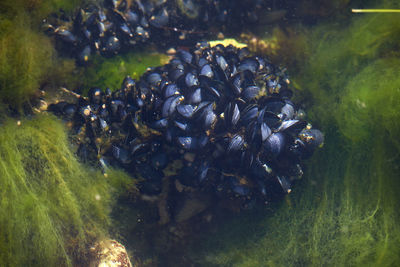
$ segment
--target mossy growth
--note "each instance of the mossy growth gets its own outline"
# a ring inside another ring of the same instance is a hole
[[[58,0],[38,1],[19,0],[15,1],[4,0],[0,4],[0,101],[8,104],[15,110],[21,111],[21,104],[28,102],[43,83],[59,83],[64,78],[70,77],[70,74],[75,67],[73,62],[69,60],[63,60],[57,57],[53,45],[48,37],[44,35],[40,27],[43,18],[53,11],[54,12],[61,8],[68,10],[72,10],[73,6],[78,1],[62,1]]]
[[[28,100],[39,88],[40,84],[52,65],[52,58],[54,51],[51,43],[46,37],[36,33],[25,27],[25,22],[20,22],[8,20],[0,20],[0,44],[1,48],[0,53],[0,99],[4,102],[17,106]]]
[[[65,12],[72,12],[78,5],[90,1],[78,0],[2,0],[0,3],[0,13],[1,13],[9,18],[12,18],[17,15],[21,15],[23,13],[31,19],[35,23],[39,22],[48,15],[53,12],[58,12],[56,11],[62,10]]]
[[[66,134],[66,130],[62,123],[50,115],[41,115],[31,119],[24,119],[18,123],[14,120],[9,119],[2,123],[0,131],[0,266],[75,266],[80,265],[85,266],[90,245],[97,239],[107,236],[109,226],[111,222],[109,215],[112,206],[119,193],[131,185],[132,181],[127,175],[119,171],[110,171],[107,178],[100,171],[91,169],[78,162],[69,145]]]
[[[355,16],[345,29],[332,25],[320,25],[307,32],[307,61],[299,63],[298,72],[291,72],[293,80],[301,90],[298,95],[303,99],[312,122],[325,133],[325,145],[307,164],[304,179],[295,186],[293,193],[287,196],[286,201],[272,206],[274,212],[256,211],[243,214],[229,223],[222,223],[218,235],[197,244],[190,255],[201,265],[206,266],[400,266],[400,196],[398,192],[400,185],[398,163],[400,159],[399,137],[400,133],[400,75],[400,58],[398,51],[400,32],[397,14]]]
[[[332,110],[338,110],[340,102],[339,99],[344,99],[343,89],[349,81],[367,65],[378,58],[387,57],[399,57],[398,49],[399,45],[400,27],[398,23],[398,16],[394,14],[381,14],[379,15],[370,15],[353,17],[352,24],[347,30],[343,30],[343,22],[339,25],[323,25],[312,30],[309,35],[308,44],[308,49],[306,52],[309,56],[305,64],[300,66],[297,72],[292,73],[297,83],[301,85],[299,89],[304,91],[304,95],[307,95],[308,103],[313,104],[314,108],[310,115],[322,123],[331,125],[331,121],[326,121],[334,118]]]
[[[83,84],[86,90],[91,87],[99,87],[103,89],[108,87],[112,90],[120,89],[123,79],[128,75],[137,80],[149,67],[155,67],[166,64],[168,60],[167,55],[144,51],[143,52],[135,51],[128,53],[115,56],[111,58],[107,58],[98,56],[93,59],[93,61],[89,67],[83,70],[82,79]]]
[[[399,119],[400,115],[400,57],[394,58],[386,58],[377,60],[364,68],[350,80],[343,91],[344,96],[339,104],[340,109],[336,115],[340,132],[353,142],[367,143],[380,139],[382,135],[386,136],[388,142],[392,143],[399,152],[400,150],[400,140],[397,139],[400,137],[400,123]]]

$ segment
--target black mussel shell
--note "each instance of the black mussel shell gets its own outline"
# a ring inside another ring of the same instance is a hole
[[[227,148],[227,152],[236,151],[241,150],[244,146],[245,142],[243,137],[239,135],[234,135],[230,140]]]
[[[278,133],[274,133],[269,136],[264,142],[263,147],[265,150],[266,155],[270,157],[277,157],[284,149],[286,145],[286,139],[285,135],[279,132]]]
[[[167,26],[169,19],[168,11],[164,8],[159,11],[160,12],[150,17],[149,22],[150,25],[157,28],[161,28]]]
[[[186,118],[191,118],[194,113],[195,107],[194,109],[193,105],[187,104],[188,105],[181,104],[177,106],[177,112],[181,115]]]
[[[307,149],[312,150],[313,150],[318,147],[323,145],[324,139],[322,132],[316,129],[306,129],[299,133],[299,136],[302,141],[303,141],[306,146]]]
[[[102,99],[103,93],[101,89],[99,88],[91,88],[88,93],[90,103],[93,104],[100,104],[100,103]]]

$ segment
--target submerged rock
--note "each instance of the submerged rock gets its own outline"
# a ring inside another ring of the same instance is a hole
[[[179,223],[186,221],[206,210],[211,203],[212,202],[210,197],[206,195],[196,194],[197,193],[193,193],[191,194],[187,194],[180,200],[181,206],[177,207],[175,212],[176,212],[175,216],[174,217],[176,222]]]
[[[94,258],[92,262],[90,263],[89,267],[137,267],[137,265],[132,265],[127,252],[124,246],[120,243],[114,240],[104,240],[97,243],[91,248],[91,252]]]

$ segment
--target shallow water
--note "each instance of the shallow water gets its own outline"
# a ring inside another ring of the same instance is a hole
[[[258,38],[275,45],[264,51],[274,62],[288,67],[297,103],[302,102],[310,122],[325,133],[325,145],[307,161],[304,177],[294,186],[293,191],[282,201],[240,212],[224,209],[210,209],[194,220],[178,225],[171,224],[159,226],[157,208],[139,200],[135,194],[134,186],[121,175],[106,184],[100,172],[77,162],[68,145],[62,124],[54,118],[21,119],[24,127],[17,127],[14,120],[2,120],[0,154],[3,164],[0,169],[2,219],[0,223],[0,266],[85,265],[85,246],[97,237],[108,236],[122,241],[139,266],[400,266],[400,172],[399,168],[400,134],[400,34],[399,13],[377,14],[351,14],[350,8],[400,8],[396,1],[372,1],[362,4],[358,1],[312,1],[301,6],[296,4],[298,17],[283,21],[279,18],[259,26],[255,34]],[[100,59],[86,71],[67,60],[44,53],[39,46],[25,47],[23,42],[16,45],[16,49],[0,52],[1,95],[2,101],[20,103],[41,84],[76,86],[83,82],[105,87],[119,84],[127,72],[144,72],[143,64],[158,65],[160,61],[154,56],[137,51],[111,59]],[[5,48],[15,37],[8,35],[10,23],[16,27],[18,34],[39,42],[50,43],[35,25],[35,19],[19,25],[5,15],[4,6],[0,5],[0,10],[4,16],[0,23],[1,44]],[[89,195],[94,195],[101,191],[107,197],[101,205],[86,195],[83,188],[91,183]],[[9,54],[17,55],[11,59],[16,72],[4,68]],[[45,135],[59,138],[59,149],[47,141]],[[37,8],[39,14],[47,13],[49,6]],[[138,69],[134,68],[138,58],[147,58],[140,65]],[[49,1],[49,5],[58,8],[62,3]],[[38,66],[43,66],[48,72],[37,71]],[[17,90],[7,90],[10,82]],[[27,57],[32,50],[38,56]],[[61,65],[66,67],[61,71],[55,71]],[[62,184],[62,190],[58,191],[57,184]],[[35,142],[30,142],[28,136],[35,138]],[[123,65],[128,67],[114,71]],[[286,7],[279,6],[279,12]]]
[[[263,216],[250,214],[233,224],[223,224],[220,229],[228,242],[206,237],[205,245],[207,253],[201,254],[201,262],[225,266],[397,266],[399,262],[399,196],[397,192],[400,187],[398,162],[399,148],[397,139],[399,132],[398,116],[400,116],[399,103],[399,59],[395,51],[398,46],[399,29],[396,22],[397,14],[351,16],[346,27],[322,23],[311,28],[311,37],[306,43],[308,53],[305,65],[301,63],[299,74],[293,73],[294,81],[300,85],[302,96],[309,100],[307,109],[315,124],[322,128],[326,137],[325,146],[310,160],[304,179],[286,199],[285,203],[280,203],[273,212]],[[247,216],[254,216],[250,233],[243,226],[250,220]]]

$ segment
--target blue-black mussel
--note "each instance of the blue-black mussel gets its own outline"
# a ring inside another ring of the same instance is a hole
[[[251,55],[246,48],[225,47],[221,45],[210,47],[208,43],[200,43],[190,51],[180,50],[168,64],[148,70],[137,82],[127,76],[119,89],[112,92],[94,88],[90,89],[87,98],[82,97],[75,103],[60,102],[49,106],[50,110],[73,124],[80,146],[80,154],[87,156],[91,153],[104,162],[123,168],[133,176],[140,178],[139,188],[144,195],[157,195],[161,193],[164,179],[168,176],[181,186],[222,198],[239,200],[243,203],[264,202],[277,199],[292,190],[293,183],[303,175],[302,160],[310,156],[323,142],[323,134],[304,120],[304,112],[292,100],[287,75],[279,68],[270,63],[268,59]]]
[[[62,54],[75,57],[78,63],[83,64],[87,63],[95,53],[105,56],[111,56],[130,49],[144,43],[152,42],[164,46],[178,43],[182,45],[192,45],[197,41],[206,36],[210,37],[210,29],[215,28],[214,34],[220,31],[226,32],[230,29],[236,31],[240,28],[247,28],[258,21],[259,12],[266,9],[266,1],[253,0],[231,1],[226,0],[218,1],[194,1],[190,0],[166,1],[161,0],[155,1],[144,0],[140,1],[123,1],[106,0],[101,4],[89,4],[78,9],[71,15],[67,15],[61,12],[52,15],[44,20],[44,27],[46,32],[55,37],[57,46]],[[206,67],[203,72],[207,71]]]

